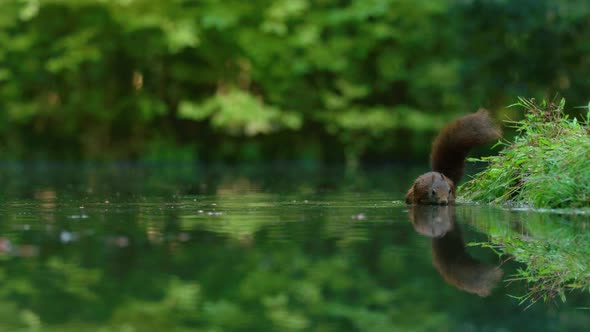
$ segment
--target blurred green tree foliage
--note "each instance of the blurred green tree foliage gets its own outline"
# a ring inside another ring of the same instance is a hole
[[[427,155],[431,134],[451,117],[484,106],[497,109],[510,103],[516,95],[534,96],[559,92],[573,105],[586,104],[590,81],[581,73],[590,71],[590,5],[585,1],[527,0],[523,1],[381,0],[251,0],[170,0],[1,0],[0,20],[0,147],[3,158],[195,158],[207,160],[311,159],[318,160],[399,159],[395,156]]]

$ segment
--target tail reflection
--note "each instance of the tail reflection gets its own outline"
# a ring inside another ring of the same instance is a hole
[[[492,290],[502,278],[503,272],[499,267],[483,263],[470,256],[466,251],[462,233],[459,225],[455,221],[455,212],[453,206],[412,206],[409,215],[415,229],[418,233],[431,238],[433,264],[446,282],[464,291],[484,297],[490,295]]]

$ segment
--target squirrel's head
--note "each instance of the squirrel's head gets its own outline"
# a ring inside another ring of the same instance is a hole
[[[429,172],[418,177],[414,183],[413,190],[416,202],[420,204],[441,205],[446,205],[454,202],[455,194],[455,187],[452,181],[441,173],[437,172]]]

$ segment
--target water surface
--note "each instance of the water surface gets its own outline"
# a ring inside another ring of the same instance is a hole
[[[523,230],[529,217],[495,208],[468,205],[412,211],[402,203],[404,191],[419,170],[387,168],[349,172],[337,168],[323,169],[290,168],[285,166],[240,168],[206,168],[189,165],[136,166],[123,164],[102,166],[47,164],[41,165],[10,164],[0,167],[1,192],[0,221],[0,331],[517,331],[522,330],[555,331],[590,328],[589,298],[586,292],[570,292],[566,304],[540,301],[527,309],[511,296],[526,293],[525,283],[507,281],[521,265],[484,248],[465,246],[488,240],[481,223],[516,221]]]

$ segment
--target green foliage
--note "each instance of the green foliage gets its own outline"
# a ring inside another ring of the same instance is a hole
[[[264,153],[252,154],[255,159],[307,157],[320,159],[357,161],[368,153],[387,159],[412,149],[419,155],[428,155],[429,135],[457,113],[464,113],[485,106],[498,109],[513,95],[539,95],[556,89],[576,105],[586,99],[590,84],[581,73],[590,71],[590,62],[583,60],[588,51],[585,37],[590,30],[588,6],[577,1],[499,1],[353,0],[349,1],[269,0],[136,1],[60,0],[41,1],[4,0],[0,17],[0,149],[4,157],[27,158],[152,158],[154,144],[167,143],[171,150],[194,149],[196,158],[222,160],[239,155],[236,150],[247,149],[254,139]],[[403,135],[409,130],[417,130],[416,143],[408,146]],[[236,149],[215,148],[234,144]]]
[[[461,190],[466,199],[497,203],[504,203],[508,202],[540,208],[590,208],[590,202],[590,143],[590,123],[588,118],[583,122],[567,117],[563,112],[565,100],[561,100],[559,104],[544,102],[537,104],[534,100],[521,99],[516,105],[526,109],[525,119],[512,123],[518,134],[513,143],[501,143],[505,148],[499,155],[482,159],[489,162],[488,168],[475,176],[472,180],[462,186]]]
[[[267,134],[278,129],[282,126],[291,129],[298,129],[301,125],[301,116],[295,113],[284,112],[272,107],[264,105],[257,99],[251,95],[242,91],[233,90],[209,99],[201,105],[196,105],[189,102],[182,102],[179,106],[179,117],[197,121],[210,118],[213,128],[225,129],[230,135],[239,135],[252,136],[260,134]]]

